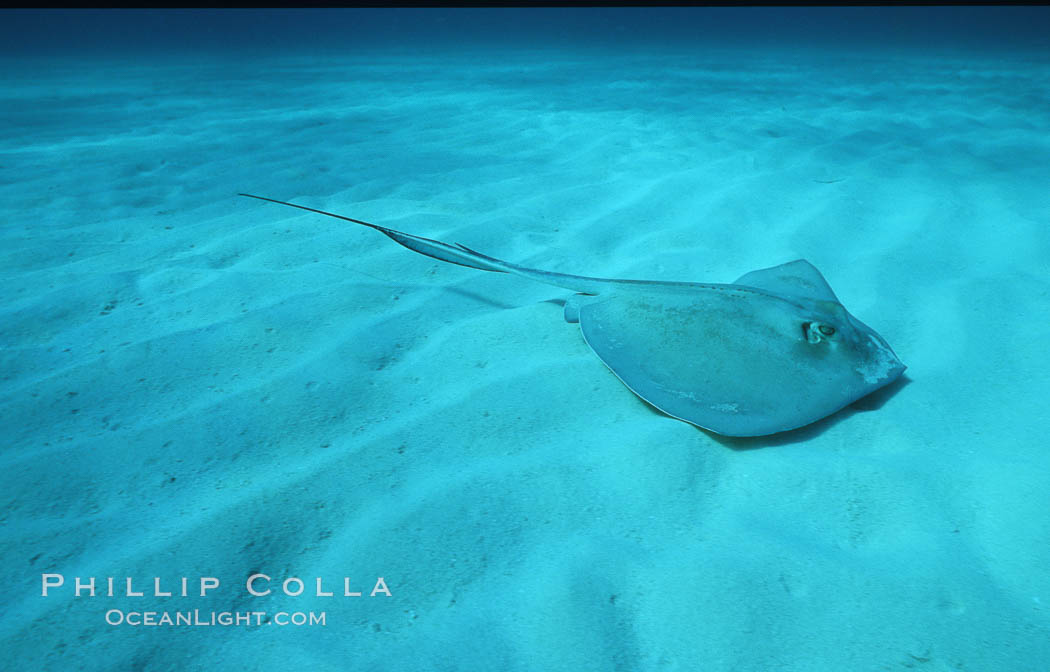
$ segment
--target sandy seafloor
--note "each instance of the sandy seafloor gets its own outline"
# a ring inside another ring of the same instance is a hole
[[[0,150],[2,495],[3,601],[0,635],[7,670],[916,670],[968,672],[1045,669],[1050,656],[1050,375],[1050,61],[1030,55],[903,52],[491,50],[314,56],[184,57],[146,61],[37,59],[4,64]],[[241,190],[323,208],[549,270],[607,277],[728,282],[747,271],[805,257],[821,269],[847,308],[882,334],[908,366],[907,379],[813,426],[765,439],[728,440],[654,412],[619,382],[561,316],[567,291],[511,276],[464,269],[416,255],[363,227],[235,196]],[[325,626],[107,626],[108,610],[325,612]],[[75,576],[170,588],[182,577],[218,577],[223,584],[207,597],[72,596]],[[249,597],[242,583],[255,572],[306,580],[304,596]],[[363,598],[313,596],[316,576],[338,592],[346,575]],[[61,573],[68,585],[40,596],[44,573]],[[393,596],[366,595],[381,575]]]

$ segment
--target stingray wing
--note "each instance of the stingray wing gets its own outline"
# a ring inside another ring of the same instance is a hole
[[[856,330],[839,303],[796,301],[739,285],[701,286],[690,291],[617,293],[596,297],[580,307],[579,318],[585,340],[606,365],[637,395],[668,415],[726,436],[759,436],[800,427],[828,415],[899,376],[905,367],[890,353],[889,359],[867,335]],[[807,324],[834,325],[841,332],[813,343],[806,336]]]

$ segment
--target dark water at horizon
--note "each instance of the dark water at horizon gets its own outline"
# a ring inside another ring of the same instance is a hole
[[[1009,6],[897,7],[734,7],[500,8],[318,9],[8,10],[0,27],[0,54],[61,53],[73,51],[171,51],[213,49],[277,51],[304,47],[349,50],[389,45],[405,49],[451,44],[545,47],[587,46],[606,47],[658,44],[809,47],[996,49],[1050,53],[1050,7]]]

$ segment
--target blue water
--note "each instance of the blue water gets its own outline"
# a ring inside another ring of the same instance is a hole
[[[1044,7],[737,8],[6,11],[0,24],[0,491],[0,547],[8,570],[0,634],[6,669],[615,670],[1043,670],[1050,659],[1050,550],[1047,350],[1050,332],[1050,10]],[[407,252],[368,228],[240,197],[240,191],[301,203],[552,271],[613,278],[729,282],[749,271],[805,257],[822,271],[844,306],[885,338],[909,367],[906,379],[806,428],[759,439],[725,439],[655,412],[620,383],[561,315],[568,292],[521,278],[457,267]]]

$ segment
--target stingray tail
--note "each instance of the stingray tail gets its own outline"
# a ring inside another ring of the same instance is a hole
[[[360,220],[292,203],[250,194],[240,193],[239,195],[287,206],[355,223],[377,230],[404,247],[421,254],[445,262],[476,269],[495,272],[511,273],[585,294],[597,294],[609,281],[604,279],[548,272],[516,265],[478,252],[459,244],[451,244],[398,231]]]

